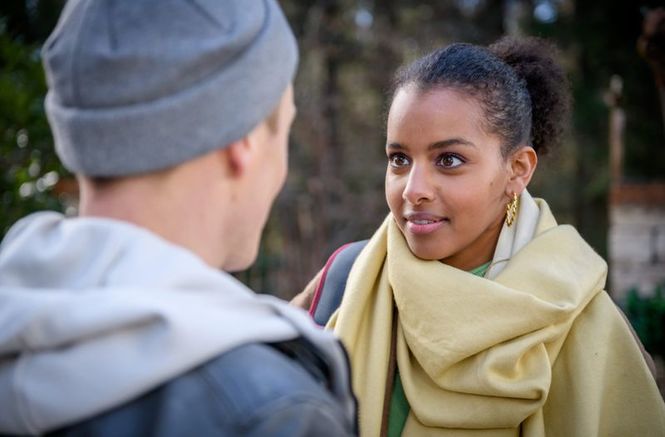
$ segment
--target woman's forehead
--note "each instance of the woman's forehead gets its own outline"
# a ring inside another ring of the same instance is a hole
[[[439,88],[423,91],[414,86],[409,86],[398,90],[394,98],[389,112],[387,130],[388,135],[422,135],[439,133],[476,135],[485,134],[481,128],[483,112],[479,102],[467,94],[451,88]]]

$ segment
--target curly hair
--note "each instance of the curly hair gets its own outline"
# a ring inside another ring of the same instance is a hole
[[[560,143],[568,123],[571,104],[570,86],[566,74],[556,61],[557,51],[551,43],[535,37],[521,38],[504,37],[487,48],[465,43],[456,43],[435,51],[398,70],[393,81],[393,96],[401,87],[414,84],[422,93],[438,88],[452,88],[477,99],[484,111],[483,128],[488,132],[498,135],[503,141],[502,151],[504,156],[525,144],[533,147],[539,155],[543,155]]]

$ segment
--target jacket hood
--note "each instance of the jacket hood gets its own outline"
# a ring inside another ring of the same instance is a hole
[[[268,296],[258,296],[231,276],[208,266],[194,254],[130,223],[98,218],[65,218],[57,213],[38,213],[23,219],[12,228],[0,246],[0,406],[0,432],[37,434],[74,423],[126,402],[232,348],[248,342],[274,342],[305,336],[339,369],[345,359],[335,340],[315,327],[304,313]],[[336,379],[337,394],[341,396],[345,382],[343,371]]]

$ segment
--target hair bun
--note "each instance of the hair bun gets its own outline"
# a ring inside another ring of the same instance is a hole
[[[531,144],[539,154],[543,154],[560,143],[569,121],[571,98],[569,81],[564,71],[556,61],[558,52],[554,45],[542,39],[534,37],[519,38],[509,37],[504,37],[488,47],[491,52],[500,58],[514,69],[518,76],[524,80],[531,98],[532,112],[532,125]]]

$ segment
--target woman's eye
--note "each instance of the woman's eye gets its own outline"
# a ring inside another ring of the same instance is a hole
[[[461,158],[453,154],[443,154],[438,158],[438,162],[437,164],[445,168],[455,168],[463,164],[465,162]]]
[[[406,166],[410,163],[409,162],[408,158],[404,155],[400,153],[396,153],[388,156],[389,165],[393,167],[398,168]]]

